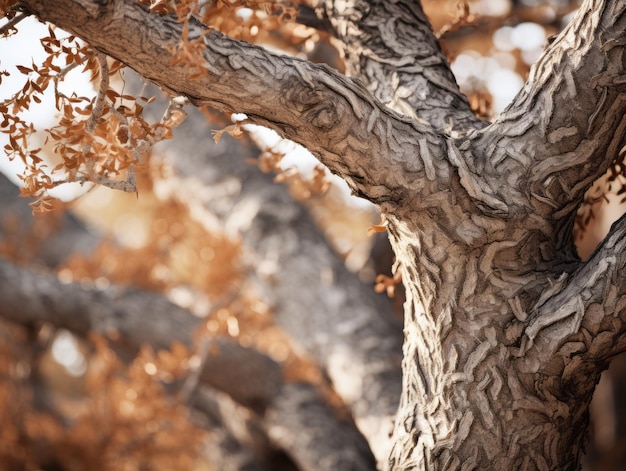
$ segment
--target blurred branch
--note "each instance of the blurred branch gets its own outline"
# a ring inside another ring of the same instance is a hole
[[[172,304],[157,294],[111,287],[103,290],[90,289],[74,283],[63,283],[51,274],[18,267],[0,259],[0,317],[24,325],[32,325],[46,322],[84,337],[92,330],[116,340],[116,343],[135,350],[146,344],[156,349],[165,349],[178,341],[190,347],[192,333],[198,322],[190,313]],[[306,417],[312,407],[319,412],[329,408],[318,396],[314,401],[311,396],[300,410],[283,410],[283,401],[301,401],[296,397],[291,398],[291,388],[283,383],[280,366],[262,354],[225,339],[214,339],[214,347],[202,364],[199,387],[205,383],[219,388],[246,406],[252,406],[254,410],[273,410],[272,419],[275,423],[298,423],[300,428],[310,426]],[[296,460],[312,460],[322,462],[329,452],[328,446],[340,455],[339,460],[353,459],[355,450],[362,450],[362,459],[368,461],[369,451],[364,440],[356,430],[347,431],[346,426],[339,424],[330,409],[325,415],[325,420],[330,422],[321,426],[344,430],[343,434],[331,433],[318,438],[316,448],[304,450],[296,447],[285,448]],[[305,414],[300,418],[283,416],[282,414]],[[299,435],[304,436],[309,432],[298,429]],[[361,446],[355,446],[360,440]]]
[[[41,263],[50,267],[55,267],[74,253],[88,253],[92,251],[99,241],[99,237],[70,213],[61,211],[33,215],[29,199],[19,197],[20,190],[4,174],[0,173],[0,229],[1,241],[5,246],[6,250],[11,249],[12,256],[35,263]]]
[[[395,415],[401,391],[401,359],[402,327],[394,318],[390,301],[385,297],[374,293],[372,286],[364,285],[355,274],[349,272],[312,221],[306,209],[294,200],[286,187],[274,183],[272,175],[263,173],[246,161],[259,153],[249,144],[226,136],[217,144],[212,142],[206,121],[196,110],[190,110],[187,120],[176,132],[176,139],[161,144],[159,150],[175,173],[164,184],[180,200],[196,208],[193,215],[209,225],[215,218],[234,235],[241,238],[250,251],[247,261],[252,269],[255,283],[275,315],[275,322],[288,332],[291,337],[312,356],[329,377],[335,390],[349,406],[357,426],[368,440],[378,460],[385,460],[390,442],[388,433]],[[264,272],[257,267],[272,267],[271,272]]]
[[[0,258],[0,298],[2,302],[0,309],[0,315],[5,318],[24,325],[38,324],[48,322],[59,328],[64,328],[84,337],[92,330],[111,338],[119,337],[123,345],[131,350],[136,350],[143,344],[148,344],[158,349],[167,349],[175,341],[190,345],[192,332],[199,321],[189,313],[156,294],[137,290],[130,290],[112,286],[102,290],[86,287],[76,283],[63,283],[55,276],[43,271],[19,267]]]
[[[297,450],[298,454],[292,453],[294,459],[302,471],[339,470],[376,470],[376,462],[366,442],[356,430],[352,422],[338,420],[334,411],[330,409],[320,400],[318,392],[311,385],[304,383],[285,383],[276,399],[267,410],[264,423],[266,432],[272,441],[280,445],[283,449],[292,451]]]

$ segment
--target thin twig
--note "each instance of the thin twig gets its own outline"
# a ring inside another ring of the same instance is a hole
[[[103,53],[96,52],[96,57],[99,63],[100,81],[99,87],[91,115],[88,119],[85,130],[87,134],[93,134],[98,121],[101,117],[103,113],[106,97],[106,93],[109,88],[109,81],[108,66],[106,57]],[[95,179],[96,175],[94,161],[87,158],[85,160],[85,165],[87,169],[88,176]],[[83,144],[83,155],[86,157],[91,149],[92,145],[90,141]]]
[[[188,375],[185,379],[179,393],[179,395],[183,403],[190,404],[192,396],[197,389],[200,382],[201,375],[212,346],[214,346],[214,341],[210,338],[203,338],[197,351],[190,360],[191,369]]]
[[[100,68],[100,83],[98,92],[92,113],[87,123],[86,131],[92,134],[98,121],[103,113],[106,94],[109,88],[110,77],[109,76],[107,59],[105,55],[101,53],[96,53]]]
[[[30,15],[26,13],[19,13],[13,18],[0,28],[0,36],[3,36],[8,33],[9,30],[14,29],[17,24],[24,19]]]
[[[95,170],[95,160],[85,159],[86,174],[82,175],[73,175],[71,180],[83,184],[89,182],[95,183],[109,188],[126,192],[136,192],[136,183],[134,170],[132,166],[128,169],[127,178],[121,181],[116,180],[112,180],[103,175],[99,175]],[[106,97],[106,93],[109,89],[110,83],[110,78],[106,54],[96,53],[96,57],[99,64],[100,81],[92,112],[86,124],[85,132],[89,134],[93,134],[98,122],[104,113]],[[83,145],[83,153],[86,158],[92,146],[91,142],[88,142]]]
[[[64,99],[70,99],[66,95],[59,91],[59,84],[65,77],[69,72],[81,64],[77,62],[75,62],[61,70],[58,74],[54,76],[54,88],[56,97],[60,97]]]

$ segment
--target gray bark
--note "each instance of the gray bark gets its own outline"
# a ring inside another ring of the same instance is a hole
[[[334,252],[311,220],[305,208],[294,201],[287,188],[272,182],[273,176],[261,173],[259,169],[244,160],[255,151],[226,136],[215,146],[203,116],[192,112],[186,121],[175,133],[175,139],[162,145],[159,151],[176,172],[166,183],[180,200],[196,208],[193,214],[205,221],[218,220],[221,226],[242,239],[247,249],[246,259],[255,287],[270,306],[276,323],[287,331],[298,347],[314,359],[328,376],[334,389],[348,406],[357,425],[368,441],[378,460],[383,462],[391,447],[389,438],[401,391],[401,327],[392,317],[389,299],[377,294],[346,269],[343,262]]]
[[[449,132],[463,132],[486,125],[474,115],[465,96],[460,92],[445,56],[442,52],[419,2],[409,1],[399,1],[393,2],[356,0],[343,2],[324,0],[318,8],[318,15],[327,19],[335,36],[344,43],[346,71],[349,75],[360,78],[374,96],[387,106],[405,115],[422,119],[438,130]]]
[[[434,60],[417,60],[418,70],[407,88],[437,85],[440,104],[412,105],[418,116],[402,116],[380,103],[366,87],[329,69],[271,53],[210,31],[205,37],[204,59],[209,75],[194,81],[183,67],[172,67],[166,47],[177,43],[181,27],[168,17],[151,15],[136,4],[24,0],[20,3],[43,19],[52,21],[133,67],[144,76],[199,103],[209,102],[225,111],[238,111],[309,148],[323,163],[346,180],[354,192],[378,204],[389,220],[389,232],[408,295],[405,305],[404,383],[389,465],[392,469],[577,469],[587,423],[587,409],[597,379],[612,357],[624,350],[626,304],[623,239],[624,219],[617,223],[601,248],[584,264],[574,254],[571,231],[575,210],[592,181],[604,172],[626,140],[626,38],[626,0],[586,0],[569,27],[558,36],[532,70],[527,84],[510,106],[487,127],[466,118],[467,112],[431,39],[424,43]],[[431,34],[421,19],[415,26],[426,39]],[[451,129],[444,126],[446,112],[455,115]],[[349,18],[367,27],[367,15]],[[372,82],[364,66],[352,69]],[[191,38],[200,35],[200,27],[191,27]],[[458,116],[453,112],[452,101],[461,104]],[[390,22],[400,11],[388,8]],[[411,16],[421,16],[417,6]],[[419,97],[419,87],[409,91]]]
[[[358,82],[344,76],[324,65],[315,65],[301,59],[273,54],[259,47],[231,39],[214,30],[207,33],[201,25],[190,21],[188,37],[190,41],[200,38],[206,46],[202,63],[209,72],[206,76],[195,78],[196,71],[186,65],[173,65],[173,53],[182,36],[182,25],[170,16],[153,15],[142,5],[132,2],[82,2],[66,0],[52,3],[32,1],[20,2],[24,7],[39,17],[81,37],[97,48],[129,65],[143,76],[175,94],[187,96],[194,105],[209,104],[227,113],[238,112],[246,114],[252,122],[275,129],[281,135],[304,145],[332,171],[344,177],[355,193],[381,204],[387,202],[390,208],[396,206],[401,197],[411,198],[411,192],[418,188],[427,173],[430,177],[437,165],[425,158],[430,155],[445,160],[446,149],[442,145],[442,137],[427,123],[402,117],[380,103]]]

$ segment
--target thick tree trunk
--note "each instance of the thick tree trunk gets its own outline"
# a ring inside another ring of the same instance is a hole
[[[571,233],[575,211],[583,192],[617,154],[625,139],[624,52],[625,2],[587,3],[581,13],[551,46],[546,56],[532,69],[530,81],[513,104],[493,125],[455,140],[450,149],[450,162],[457,168],[460,187],[441,188],[430,193],[434,205],[421,204],[421,212],[391,218],[390,233],[408,291],[403,396],[395,430],[395,442],[390,464],[392,469],[577,469],[587,427],[589,402],[607,360],[624,349],[624,280],[618,268],[624,264],[621,237],[625,220],[617,224],[603,248],[584,264],[575,256]],[[577,114],[556,104],[576,99]],[[615,116],[615,120],[597,121],[598,113]],[[577,44],[576,51],[565,45]]]
[[[500,241],[493,247],[467,252],[443,240],[444,249],[436,253],[421,251],[419,266],[402,266],[404,277],[420,277],[419,289],[409,282],[408,302],[414,313],[406,327],[404,392],[395,432],[391,469],[411,469],[415,466],[425,469],[497,469],[577,469],[588,423],[588,405],[601,372],[610,357],[624,348],[624,336],[612,330],[623,328],[618,316],[623,314],[624,298],[614,294],[624,289],[618,274],[607,276],[608,287],[600,287],[595,283],[610,270],[623,268],[624,262],[615,262],[609,254],[623,251],[626,219],[622,218],[600,250],[587,264],[571,273],[563,272],[533,305],[529,306],[526,299],[537,299],[537,287],[550,276],[536,272],[514,276],[495,266],[498,250],[520,250],[515,240],[507,244]],[[616,317],[599,322],[607,296]],[[541,324],[541,334],[530,340],[533,323],[532,319]],[[405,245],[403,249],[418,252],[420,239]],[[435,300],[428,288],[436,286],[440,295]],[[487,273],[488,282],[480,280]]]
[[[134,2],[52,1],[24,0],[19,3],[43,19],[53,21],[139,71],[144,76],[198,103],[211,103],[227,111],[245,112],[252,121],[269,127],[307,147],[334,172],[345,178],[354,192],[379,205],[388,218],[391,239],[407,291],[405,308],[404,384],[389,467],[393,469],[515,469],[576,470],[587,424],[587,409],[595,384],[609,360],[626,348],[625,218],[618,222],[601,248],[584,264],[574,254],[571,232],[575,211],[590,183],[603,173],[626,141],[626,0],[587,0],[569,26],[549,47],[531,72],[528,83],[508,109],[488,126],[471,118],[417,3],[398,1],[388,8],[381,2],[329,2],[326,9],[350,50],[351,70],[367,82],[368,88],[325,67],[274,54],[211,31],[203,36],[203,59],[209,74],[196,80],[183,66],[172,66],[171,48],[178,43],[183,28],[171,17],[153,15]],[[414,67],[407,67],[396,52],[393,28],[372,28],[371,18],[413,23],[422,54],[407,59]],[[373,83],[379,76],[405,88],[381,88]],[[200,38],[203,28],[192,21],[189,38]],[[355,59],[359,49],[366,51],[365,58]],[[422,99],[424,87],[434,92]]]

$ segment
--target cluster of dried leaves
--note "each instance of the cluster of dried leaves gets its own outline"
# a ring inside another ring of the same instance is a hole
[[[18,66],[18,71],[26,77],[23,88],[11,98],[0,103],[0,132],[8,134],[9,142],[4,149],[9,159],[19,158],[25,166],[22,195],[34,198],[33,211],[41,212],[53,209],[53,201],[48,192],[55,187],[70,182],[93,183],[128,192],[136,192],[135,167],[157,141],[172,138],[172,129],[184,119],[180,103],[167,111],[159,123],[148,123],[142,116],[143,106],[151,102],[152,98],[130,96],[115,90],[110,83],[123,66],[117,61],[110,62],[73,36],[59,38],[51,26],[47,36],[39,40],[47,56],[43,63]],[[175,14],[184,26],[180,43],[173,52],[175,63],[181,63],[197,70],[199,76],[207,73],[202,58],[203,38],[188,39],[188,22],[192,17],[204,23],[208,31],[213,27],[234,37],[264,44],[278,43],[292,53],[298,53],[304,48],[312,49],[320,36],[315,30],[297,25],[292,21],[297,15],[297,2],[247,1],[200,2],[196,0],[170,1],[140,0],[157,14]],[[55,106],[59,114],[58,124],[46,130],[43,145],[34,147],[36,130],[32,123],[22,118],[22,114],[41,102],[47,90],[53,87]],[[70,72],[76,68],[87,74],[95,89],[94,96],[80,96],[63,94],[60,86]],[[278,178],[291,180],[297,192],[305,196],[309,191],[292,171]],[[0,6],[6,18],[15,16],[14,1],[4,0]],[[241,122],[222,130],[237,137],[242,135]],[[44,158],[43,146],[56,157],[56,165]],[[309,187],[322,187],[321,172],[316,171],[315,181]],[[16,34],[17,30],[13,27],[4,29],[4,35]]]
[[[14,19],[17,15],[17,11],[14,7],[18,4],[16,0],[0,0],[0,15],[10,20]]]
[[[169,109],[160,122],[150,124],[142,118],[143,103],[149,103],[151,99],[121,94],[110,85],[111,77],[119,73],[122,66],[119,62],[110,61],[73,36],[58,38],[53,28],[49,27],[47,36],[40,39],[41,45],[47,55],[43,63],[18,66],[19,72],[25,76],[24,86],[14,96],[0,103],[0,131],[9,137],[4,149],[9,159],[19,158],[27,169],[20,177],[23,182],[22,195],[35,198],[32,207],[37,212],[53,209],[53,203],[48,191],[67,182],[94,183],[129,192],[136,192],[134,168],[155,143],[172,136],[172,128],[180,122],[180,106]],[[43,101],[44,93],[53,88],[55,107],[59,114],[58,124],[46,130],[42,146],[34,147],[36,130],[33,124],[21,117],[24,113]],[[60,85],[73,69],[80,69],[97,88],[93,97],[64,94]],[[60,162],[55,165],[44,157],[43,146],[49,147]]]
[[[268,148],[263,151],[258,160],[251,161],[251,163],[257,164],[261,171],[265,173],[276,173],[274,181],[287,184],[288,187],[293,197],[299,200],[306,200],[313,197],[324,195],[328,190],[330,186],[325,167],[318,165],[314,167],[313,174],[309,179],[302,176],[297,168],[293,167],[283,169],[281,165],[284,154],[270,148]]]
[[[151,11],[157,14],[175,14],[183,26],[183,34],[179,45],[172,51],[175,64],[184,64],[197,71],[195,76],[202,76],[208,72],[203,63],[202,56],[204,45],[202,36],[189,41],[188,34],[189,19],[193,18],[206,26],[207,30],[216,29],[232,37],[254,43],[270,44],[283,48],[287,45],[296,46],[309,39],[309,45],[319,38],[314,30],[297,26],[292,22],[296,18],[298,1],[266,1],[220,0],[213,2],[207,2],[195,0],[138,0],[143,4],[149,7]]]
[[[86,281],[105,278],[111,283],[124,286],[135,286],[158,292],[167,292],[177,286],[188,286],[212,298],[218,298],[231,290],[232,286],[240,284],[244,274],[239,263],[240,243],[220,233],[210,232],[190,215],[189,208],[175,199],[159,200],[144,185],[141,198],[126,215],[140,221],[149,236],[140,247],[126,247],[112,240],[105,240],[89,255],[74,254],[60,270],[64,280]],[[121,197],[119,204],[123,205],[126,198]]]
[[[210,2],[195,0],[138,0],[142,4],[148,6],[152,12],[159,14],[176,14],[179,22],[183,22],[192,16],[206,25],[237,37],[244,38],[238,35],[245,31],[250,32],[250,28],[256,26],[260,30],[273,31],[276,26],[295,20],[297,13],[297,6],[301,1],[290,1],[220,0]],[[236,15],[237,10],[243,8],[247,10],[245,15]]]

